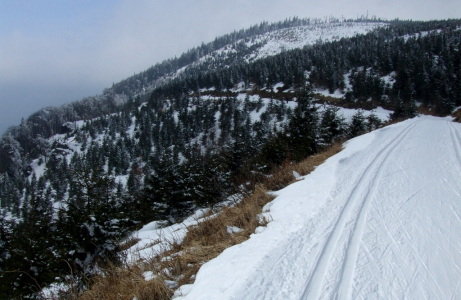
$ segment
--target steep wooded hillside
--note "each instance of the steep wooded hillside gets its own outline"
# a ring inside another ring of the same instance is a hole
[[[417,106],[423,106],[442,116],[461,104],[461,20],[421,22],[383,22],[379,20],[337,21],[301,20],[297,18],[270,25],[265,23],[237,33],[218,38],[214,42],[191,50],[179,58],[166,61],[109,88],[101,95],[57,108],[43,109],[6,132],[0,141],[0,192],[1,214],[0,269],[7,272],[1,274],[0,296],[24,296],[55,280],[58,274],[67,274],[71,268],[76,276],[91,276],[96,263],[103,264],[108,260],[117,261],[120,240],[130,231],[149,221],[158,220],[166,224],[180,220],[197,208],[213,206],[231,194],[251,191],[258,179],[282,164],[301,160],[340,139],[352,137],[377,128],[390,117],[396,119],[416,116]]]

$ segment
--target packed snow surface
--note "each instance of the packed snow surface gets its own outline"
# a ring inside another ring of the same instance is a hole
[[[431,117],[417,117],[356,138],[348,142],[344,150],[331,158],[305,178],[275,193],[278,197],[264,208],[265,214],[270,214],[272,220],[265,230],[259,230],[248,241],[225,250],[220,256],[202,266],[193,285],[178,291],[176,299],[367,299],[461,299],[461,125],[446,119]]]

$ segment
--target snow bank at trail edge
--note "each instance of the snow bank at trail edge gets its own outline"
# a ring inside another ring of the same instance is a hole
[[[344,150],[327,161],[304,179],[277,192],[278,197],[264,208],[264,213],[273,217],[266,229],[260,229],[248,241],[230,248],[201,268],[193,285],[183,286],[175,292],[176,299],[421,299],[461,299],[461,267],[461,125],[445,119],[424,116],[402,122],[356,138],[348,142]]]

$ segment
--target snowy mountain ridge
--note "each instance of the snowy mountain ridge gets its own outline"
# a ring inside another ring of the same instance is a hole
[[[282,52],[305,47],[320,43],[336,41],[342,38],[348,38],[360,34],[365,34],[377,28],[388,26],[388,23],[382,22],[329,22],[325,23],[321,22],[310,25],[304,25],[281,29],[250,37],[235,41],[200,58],[196,61],[144,85],[134,92],[134,96],[142,96],[150,92],[171,80],[179,77],[184,74],[187,70],[198,68],[205,64],[213,66],[209,69],[224,68],[239,61],[243,61],[249,63],[261,59],[276,55]],[[146,79],[140,80],[147,83]]]

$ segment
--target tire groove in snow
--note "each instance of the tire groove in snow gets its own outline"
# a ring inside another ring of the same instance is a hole
[[[318,298],[319,292],[329,265],[331,258],[343,231],[346,226],[346,222],[354,207],[359,198],[358,196],[363,189],[362,186],[370,182],[367,178],[373,175],[373,171],[376,171],[373,181],[377,178],[381,167],[395,148],[405,137],[417,123],[419,121],[414,121],[407,126],[390,142],[378,153],[373,161],[368,166],[353,189],[336,222],[326,242],[322,252],[314,268],[313,272],[303,293],[302,299],[314,299]],[[359,232],[359,234],[352,233],[349,246],[346,251],[346,258],[343,265],[342,272],[335,299],[347,299],[350,289],[358,251],[358,248],[366,220],[366,211],[370,202],[366,200],[369,198],[370,190],[361,205],[354,230]],[[374,191],[375,182],[372,187]]]

